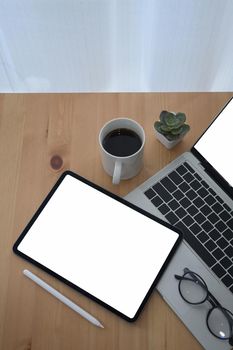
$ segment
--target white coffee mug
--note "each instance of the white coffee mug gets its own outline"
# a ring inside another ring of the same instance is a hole
[[[119,183],[121,179],[129,179],[133,177],[138,174],[142,167],[143,163],[143,155],[145,140],[145,134],[143,128],[135,121],[131,119],[127,118],[117,118],[108,122],[104,125],[100,131],[99,136],[99,142],[101,154],[102,164],[104,169],[109,175],[113,177],[112,181],[114,185]],[[134,153],[128,156],[116,156],[106,151],[103,145],[103,141],[106,135],[108,135],[111,131],[122,128],[127,129],[134,131],[141,139],[141,147]]]

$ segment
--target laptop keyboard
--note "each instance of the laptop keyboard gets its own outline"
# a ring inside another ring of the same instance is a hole
[[[209,267],[233,294],[233,211],[224,201],[201,177],[186,161],[173,171],[149,188],[144,193],[152,203],[165,217],[172,225],[180,229],[184,233],[184,238],[188,243]]]

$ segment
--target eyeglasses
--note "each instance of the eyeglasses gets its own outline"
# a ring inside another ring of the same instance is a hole
[[[174,275],[179,282],[178,288],[181,296],[187,303],[194,305],[198,305],[208,301],[212,306],[207,314],[206,321],[207,326],[212,335],[219,339],[225,340],[229,340],[229,344],[233,346],[233,314],[228,310],[222,307],[222,306],[212,294],[210,293],[206,284],[202,277],[185,267],[183,276]]]

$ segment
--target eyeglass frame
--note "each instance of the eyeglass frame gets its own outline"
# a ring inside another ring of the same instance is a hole
[[[178,288],[180,295],[185,302],[192,305],[200,305],[207,301],[212,305],[212,308],[210,308],[207,314],[206,319],[206,324],[208,329],[212,335],[221,340],[228,340],[230,345],[233,345],[233,313],[229,310],[223,307],[220,303],[213,295],[209,290],[206,283],[202,277],[195,272],[185,267],[183,276],[177,275],[175,273],[174,277],[178,280],[179,280]],[[189,273],[193,279],[187,279],[196,282],[204,289],[206,290],[206,297],[200,302],[195,302],[193,303],[186,300],[181,291],[180,285],[181,285],[182,280],[186,279],[184,276]],[[225,338],[218,337],[217,335],[213,333],[209,326],[208,322],[210,315],[215,308],[216,310],[216,308],[220,309],[222,311],[228,322],[230,331],[231,331],[230,336]],[[197,276],[198,278],[194,277]],[[195,276],[192,275],[194,274]]]

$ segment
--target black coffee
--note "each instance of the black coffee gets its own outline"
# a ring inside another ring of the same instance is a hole
[[[135,153],[141,148],[142,144],[142,142],[139,136],[133,131],[129,129],[124,128],[120,128],[112,131],[108,133],[105,137],[103,141],[103,146],[106,151],[112,155],[122,157],[129,156]]]

